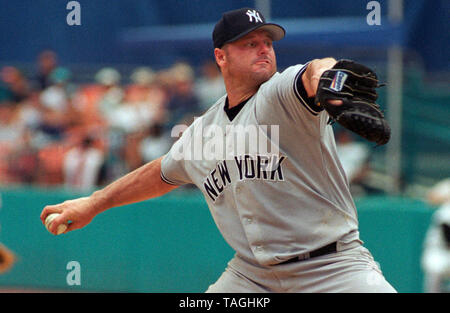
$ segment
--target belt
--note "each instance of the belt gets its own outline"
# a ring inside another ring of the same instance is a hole
[[[333,243],[327,245],[311,252],[300,255],[287,260],[280,263],[278,263],[278,265],[283,264],[285,264],[317,257],[337,252],[337,242],[333,242]]]

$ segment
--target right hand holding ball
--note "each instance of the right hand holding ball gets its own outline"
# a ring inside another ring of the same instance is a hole
[[[50,232],[50,230],[49,229],[53,220],[61,214],[58,213],[52,213],[47,216],[45,220],[45,225],[46,229]],[[63,223],[59,225],[58,224],[56,235],[59,235],[65,232],[67,228],[67,224]]]

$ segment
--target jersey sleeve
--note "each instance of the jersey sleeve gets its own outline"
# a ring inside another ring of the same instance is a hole
[[[278,99],[283,108],[294,115],[301,115],[305,117],[316,116],[324,109],[315,104],[313,97],[309,98],[303,85],[302,77],[309,63],[307,63],[301,66],[301,64],[289,67],[272,79],[271,79],[269,87],[266,93],[270,93],[269,97],[273,99]]]
[[[326,127],[327,113],[320,107],[315,105],[314,98],[308,98],[307,94],[303,85],[302,77],[309,63],[304,65],[300,64],[289,67],[283,71],[275,74],[271,79],[260,87],[260,93],[255,111],[258,122],[264,125],[271,124],[285,125],[285,127],[299,130],[316,138],[320,138]]]
[[[167,183],[173,185],[182,185],[192,183],[192,180],[188,174],[186,167],[186,153],[185,148],[190,145],[189,141],[191,140],[190,131],[189,127],[182,135],[173,145],[167,154],[162,158],[161,165],[161,171],[160,175],[162,180]]]
[[[307,63],[299,70],[294,79],[293,85],[294,93],[298,100],[301,105],[314,116],[318,115],[323,109],[323,108],[316,105],[315,102],[315,98],[313,97],[308,97],[305,88],[303,84],[302,77],[309,63]]]

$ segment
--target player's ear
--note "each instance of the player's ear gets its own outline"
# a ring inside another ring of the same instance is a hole
[[[219,67],[220,68],[222,68],[226,61],[226,55],[224,50],[219,48],[215,48],[214,51],[214,52],[216,63]]]

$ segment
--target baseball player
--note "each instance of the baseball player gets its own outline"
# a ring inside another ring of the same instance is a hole
[[[368,250],[363,247],[359,235],[356,209],[350,193],[348,183],[337,155],[331,122],[336,121],[372,141],[383,144],[389,139],[389,130],[375,102],[377,82],[376,75],[364,66],[347,60],[337,61],[332,58],[319,59],[289,67],[281,73],[277,72],[275,52],[272,43],[283,38],[286,32],[281,26],[266,22],[262,13],[249,7],[224,13],[214,28],[213,37],[215,60],[224,78],[226,94],[200,117],[196,119],[175,143],[167,154],[139,168],[89,196],[45,207],[40,215],[43,223],[48,214],[57,212],[62,214],[51,224],[50,231],[54,233],[60,223],[71,221],[66,232],[81,228],[90,222],[97,214],[111,208],[160,196],[184,184],[193,183],[202,191],[217,226],[225,239],[236,253],[221,276],[206,292],[395,292],[394,288],[386,281]]]
[[[427,195],[427,199],[429,203],[439,208],[433,213],[429,228],[425,236],[423,253],[421,262],[424,273],[424,291],[432,293],[444,293],[449,291],[450,273],[450,177],[434,185],[429,191]]]

